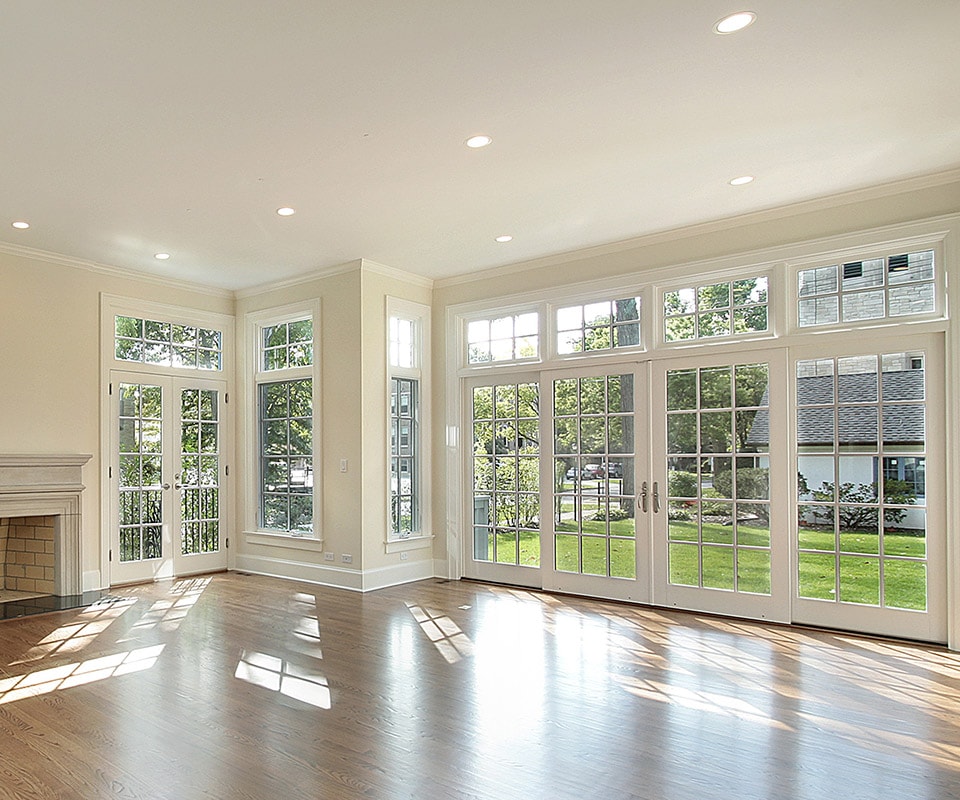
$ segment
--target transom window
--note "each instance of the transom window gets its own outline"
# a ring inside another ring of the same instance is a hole
[[[262,353],[263,357],[262,370],[273,370],[312,365],[313,361],[313,323],[311,319],[303,319],[265,327],[262,330]]]
[[[936,310],[934,251],[909,253],[800,270],[798,274],[798,319],[800,327],[805,327],[875,320],[891,317],[900,317],[930,313]]]
[[[640,297],[632,297],[619,300],[607,300],[564,307],[557,310],[557,350],[560,355],[575,353],[599,351],[640,345]]]
[[[539,357],[539,314],[534,311],[488,319],[473,320],[467,323],[467,360],[469,364],[533,359]]]
[[[127,316],[115,315],[115,356],[117,360],[197,370],[222,370],[222,332],[218,330]]]
[[[669,342],[727,336],[738,334],[764,332],[768,330],[768,281],[765,276],[707,284],[671,290],[664,293],[664,341]]]

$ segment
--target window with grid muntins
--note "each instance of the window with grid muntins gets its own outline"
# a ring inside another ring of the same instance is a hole
[[[535,312],[525,312],[520,314],[470,321],[467,325],[467,364],[478,364],[532,359],[539,357],[539,314]]]
[[[406,538],[419,529],[419,418],[419,381],[411,378],[392,378],[390,403],[391,447],[390,471],[391,507],[391,536],[395,538]]]
[[[664,323],[663,331],[664,341],[671,342],[728,336],[739,334],[764,332],[768,330],[768,282],[766,277],[754,277],[740,280],[726,281],[683,288],[665,292],[663,301]]]
[[[798,322],[801,327],[863,322],[933,313],[936,309],[936,284],[934,251],[921,251],[805,269],[798,272]]]
[[[562,355],[584,352],[592,352],[640,345],[640,298],[632,297],[619,300],[605,300],[579,305],[569,306],[558,309],[556,316],[557,352]]]
[[[117,360],[196,370],[222,370],[222,332],[218,330],[127,316],[117,315],[115,319],[115,343],[114,352]]]

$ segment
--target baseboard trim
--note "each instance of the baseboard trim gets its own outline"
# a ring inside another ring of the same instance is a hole
[[[422,560],[366,571],[352,570],[269,557],[243,554],[237,556],[235,570],[266,576],[300,581],[358,592],[366,592],[435,577],[435,569],[433,560]]]

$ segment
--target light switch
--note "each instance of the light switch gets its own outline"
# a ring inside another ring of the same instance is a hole
[[[345,458],[340,460],[340,473],[346,473],[348,468],[348,460]]]

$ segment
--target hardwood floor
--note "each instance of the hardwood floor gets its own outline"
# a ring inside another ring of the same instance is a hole
[[[638,798],[661,800],[875,798],[960,799],[960,654],[920,646],[708,618],[470,583],[428,581],[363,595],[241,574],[218,575],[119,590],[116,602],[0,623],[0,798],[310,800],[333,798],[495,799]]]

